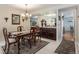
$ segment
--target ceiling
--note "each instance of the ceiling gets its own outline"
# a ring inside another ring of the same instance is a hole
[[[34,12],[38,13],[43,12],[47,12],[48,11],[49,13],[49,10],[56,11],[56,9],[64,8],[68,7],[75,6],[74,4],[12,4],[10,5],[20,9],[24,10],[28,9],[26,10],[31,13],[36,13]]]
[[[10,6],[12,6],[25,10],[27,9],[28,11],[32,11],[41,9],[53,6],[54,7],[58,5],[56,4],[13,4]]]

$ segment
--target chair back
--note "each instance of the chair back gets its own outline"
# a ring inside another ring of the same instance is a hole
[[[7,28],[3,28],[3,33],[5,41],[5,42],[9,43],[8,36]]]
[[[32,33],[36,32],[36,27],[31,27],[30,32]]]
[[[35,34],[36,28],[31,28],[30,31],[30,36],[33,40],[34,39],[36,38],[36,34],[35,36],[36,32]]]
[[[37,26],[36,27],[36,31],[39,32],[42,30]]]
[[[17,29],[17,31],[22,31],[23,30],[23,26],[18,26]]]

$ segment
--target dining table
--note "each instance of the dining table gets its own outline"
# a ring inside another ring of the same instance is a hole
[[[9,36],[16,39],[18,44],[18,54],[20,54],[20,39],[22,39],[22,37],[27,36],[34,33],[30,33],[30,31],[26,32],[28,31],[18,31],[20,32],[16,31],[11,31],[13,32],[9,32]]]

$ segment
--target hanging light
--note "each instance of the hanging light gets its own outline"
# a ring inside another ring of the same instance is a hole
[[[27,17],[32,16],[29,12],[28,14],[27,7],[26,9],[25,16]],[[27,6],[27,4],[24,5]]]
[[[26,11],[25,16],[28,17],[33,16],[29,13],[27,12]]]
[[[21,14],[23,22],[25,21],[23,20],[26,20],[33,15],[31,15],[31,14],[27,12],[27,7],[25,13]],[[24,5],[27,6],[27,4]]]
[[[28,15],[31,17],[32,15],[33,14]]]
[[[24,17],[25,17],[25,14],[22,13],[21,16]]]
[[[24,15],[29,16],[29,14],[27,13]]]

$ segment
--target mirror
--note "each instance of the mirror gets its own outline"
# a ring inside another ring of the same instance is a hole
[[[51,27],[56,27],[56,13],[51,13],[53,14],[47,14],[43,15],[43,19],[41,21],[41,26],[43,27],[48,27],[53,28]],[[44,25],[45,26],[43,26],[43,25]]]
[[[31,27],[34,26],[36,26],[38,21],[38,16],[32,16],[30,19],[30,23]]]

